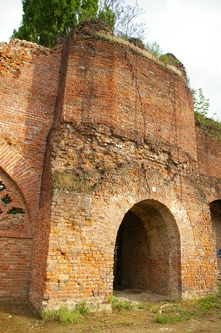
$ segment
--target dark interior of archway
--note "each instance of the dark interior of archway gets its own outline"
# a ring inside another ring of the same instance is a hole
[[[144,202],[140,202],[134,206],[125,215],[118,232],[115,248],[114,275],[114,290],[124,287],[129,288],[145,289],[158,294],[169,296],[173,293],[176,298],[180,291],[179,268],[180,253],[178,232],[171,214],[159,209]],[[171,262],[173,262],[174,267],[171,268]]]
[[[143,225],[139,218],[131,211],[128,211],[123,220],[119,229],[116,241],[115,251],[114,280],[114,288],[121,286],[133,288],[149,288],[149,283],[148,272],[144,263],[147,259],[149,255],[148,242],[147,236]]]
[[[221,200],[215,200],[217,201],[213,201],[210,205],[211,216],[213,231],[215,236],[217,253],[218,261],[218,268],[220,276],[221,274]]]

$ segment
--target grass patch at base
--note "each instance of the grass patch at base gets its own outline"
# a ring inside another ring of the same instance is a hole
[[[84,316],[89,312],[89,308],[87,307],[85,302],[80,303],[75,309],[71,310],[70,310],[66,307],[62,307],[58,310],[52,310],[44,311],[42,314],[43,319],[46,320],[57,320],[63,325],[65,325],[73,323],[79,323],[83,322]]]
[[[208,296],[190,301],[180,301],[165,303],[158,307],[155,319],[157,323],[161,324],[172,323],[170,324],[181,322],[189,321],[192,317],[197,317],[204,314],[205,312],[210,313],[218,309],[221,309],[221,292],[219,286],[219,293],[216,295],[208,295]]]

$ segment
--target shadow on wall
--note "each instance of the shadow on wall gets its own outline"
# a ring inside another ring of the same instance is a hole
[[[216,200],[210,203],[210,207],[211,215],[212,225],[214,236],[216,243],[217,256],[218,266],[218,277],[220,281],[221,279],[221,200]]]

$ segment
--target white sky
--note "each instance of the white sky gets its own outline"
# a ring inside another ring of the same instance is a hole
[[[138,0],[138,4],[146,12],[138,19],[142,22],[146,24],[148,33],[147,36],[150,42],[156,41],[161,47],[165,53],[169,52],[174,54],[185,66],[190,80],[191,87],[197,90],[201,87],[205,96],[210,102],[209,116],[216,114],[215,118],[221,119],[221,0]],[[8,42],[13,30],[17,29],[22,19],[22,5],[21,0],[0,0],[0,41]],[[125,4],[135,4],[134,0],[125,0]]]

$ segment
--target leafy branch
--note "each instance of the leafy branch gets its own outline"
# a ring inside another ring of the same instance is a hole
[[[192,94],[193,102],[195,117],[196,124],[203,127],[206,131],[207,134],[211,137],[217,138],[217,139],[221,140],[221,122],[213,118],[209,118],[208,115],[209,108],[210,106],[209,99],[205,98],[202,88],[199,88],[197,93],[197,91],[193,89],[191,90]]]

